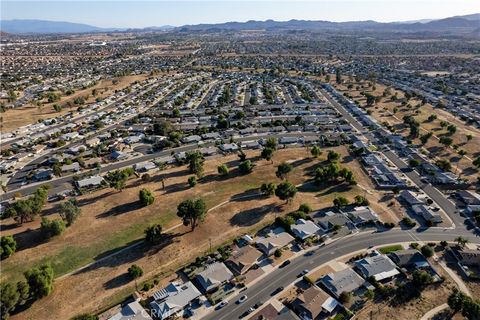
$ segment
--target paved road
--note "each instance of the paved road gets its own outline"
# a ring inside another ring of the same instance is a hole
[[[432,241],[453,241],[454,238],[461,236],[468,238],[471,243],[480,243],[480,238],[465,230],[460,230],[437,228],[431,228],[427,230],[410,231],[398,229],[384,232],[370,233],[362,233],[337,240],[318,249],[310,256],[300,256],[287,266],[283,268],[274,270],[258,282],[253,285],[240,294],[249,296],[247,301],[240,305],[235,303],[236,300],[230,302],[227,306],[220,310],[214,311],[202,319],[229,320],[236,319],[252,306],[258,302],[264,303],[271,297],[271,293],[281,286],[287,286],[296,280],[298,275],[305,269],[312,269],[328,262],[333,259],[364,249],[370,246],[375,246],[403,242]]]
[[[201,148],[214,146],[214,142],[206,142],[201,145],[194,144],[184,145],[180,147],[168,149],[150,154],[144,155],[126,160],[112,163],[102,167],[97,173],[105,173],[114,170],[130,166],[134,164],[150,160],[157,158],[171,155],[172,152],[186,152]],[[70,183],[74,180],[72,175],[51,180],[35,183],[19,188],[18,182],[14,185],[18,187],[14,189],[9,186],[10,188],[8,192],[0,196],[0,200],[3,201],[13,197],[18,192],[25,196],[33,193],[39,186],[47,184],[52,186],[52,190],[66,183]],[[277,139],[281,137],[289,137],[293,136],[299,138],[305,136],[317,135],[315,133],[297,132],[285,132],[278,134],[269,134],[253,135],[240,137],[236,137],[234,141],[242,141],[257,140],[261,138],[276,137]]]

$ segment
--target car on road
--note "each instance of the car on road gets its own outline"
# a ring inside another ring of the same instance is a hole
[[[271,293],[271,296],[274,296],[284,290],[284,287],[282,286],[280,286]]]
[[[228,303],[228,301],[224,300],[222,300],[217,306],[217,310],[221,309],[227,305]]]
[[[312,256],[313,255],[315,251],[313,250],[306,252],[304,256]]]
[[[290,264],[292,262],[289,260],[287,260],[283,262],[279,267],[279,268],[283,268]]]
[[[237,304],[240,304],[244,302],[248,299],[247,295],[243,295],[242,298],[241,296],[237,302]]]
[[[297,276],[300,277],[304,276],[310,272],[310,270],[306,269],[304,270]]]

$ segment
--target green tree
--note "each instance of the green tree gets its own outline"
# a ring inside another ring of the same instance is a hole
[[[318,157],[319,157],[321,153],[322,153],[320,148],[317,146],[313,146],[310,151],[313,157],[317,158]]]
[[[349,205],[349,200],[342,196],[336,196],[333,201],[333,205],[338,208],[341,208],[346,206]]]
[[[294,185],[288,182],[283,182],[278,185],[275,191],[275,195],[282,200],[285,200],[287,204],[288,203],[289,203],[292,198],[296,195],[297,189]]]
[[[451,145],[453,141],[452,138],[444,136],[442,136],[441,138],[440,136],[439,142],[445,146],[443,147],[447,147]]]
[[[277,151],[278,144],[278,140],[274,137],[270,137],[266,140],[265,147],[265,148],[269,148],[275,151],[276,149]]]
[[[275,194],[276,186],[277,188],[276,184],[272,183],[263,183],[260,188],[260,191],[265,195],[271,196]]]
[[[147,228],[144,232],[145,232],[145,238],[147,242],[151,243],[155,243],[159,242],[162,238],[162,226],[159,224],[155,224],[148,227]]]
[[[177,210],[177,216],[183,219],[183,224],[186,226],[190,225],[192,232],[198,224],[198,223],[203,221],[207,212],[206,206],[205,202],[201,199],[194,200],[188,199],[183,201],[178,205]]]
[[[421,270],[415,270],[412,275],[413,279],[413,282],[414,286],[418,289],[416,290],[421,289],[430,284],[433,282],[433,278],[428,272]]]
[[[196,176],[191,176],[188,178],[188,182],[189,186],[193,188],[197,183],[197,179]]]
[[[431,132],[427,132],[429,133],[426,133],[420,136],[419,138],[422,144],[425,145],[428,141],[433,135],[433,133]]]
[[[262,158],[273,163],[273,160],[272,160],[274,152],[274,149],[267,147],[262,150],[261,155]]]
[[[186,158],[187,160],[190,172],[194,174],[199,178],[203,177],[204,171],[204,158],[200,151],[188,152]]]
[[[67,227],[72,225],[74,221],[78,218],[81,213],[81,210],[76,199],[75,198],[71,198],[60,205],[60,211],[59,213],[61,217],[65,222],[67,226]]]
[[[346,291],[342,292],[341,293],[339,296],[339,300],[342,304],[349,303],[351,300],[352,296],[350,292],[344,292]]]
[[[29,286],[30,290],[30,296],[35,299],[39,299],[49,295],[53,289],[54,277],[54,273],[53,269],[50,264],[46,264],[37,268],[33,268],[25,272],[24,275]]]
[[[339,160],[340,158],[340,154],[332,150],[331,149],[328,153],[327,158],[329,162],[334,162]]]
[[[313,211],[312,210],[312,209],[310,205],[306,203],[302,203],[299,207],[298,211],[304,212],[304,213],[308,214]]]
[[[142,268],[135,264],[132,264],[128,269],[128,275],[133,279],[135,279],[140,277],[143,275],[143,271]]]
[[[18,300],[17,305],[24,305],[30,297],[30,288],[27,282],[23,280],[18,282],[17,283],[17,291],[19,295],[19,299]]]
[[[419,166],[420,165],[420,161],[417,159],[410,159],[409,164],[410,167],[414,168]]]
[[[357,206],[368,206],[369,204],[369,202],[367,198],[361,195],[358,195],[354,197],[354,204]]]
[[[433,248],[428,245],[425,245],[421,247],[421,253],[427,258],[429,258],[433,256],[434,255],[434,251]]]
[[[149,189],[143,188],[139,191],[139,199],[141,203],[143,206],[147,206],[153,204],[155,200],[155,198],[153,194]]]
[[[0,253],[1,259],[4,259],[10,257],[14,252],[15,254],[17,244],[12,235],[8,235],[6,236],[1,236],[0,241],[1,246],[0,249]]]
[[[284,162],[277,167],[276,176],[281,179],[284,180],[285,180],[287,176],[293,169],[292,165]]]
[[[110,187],[111,187],[119,191],[122,191],[125,187],[128,179],[133,173],[133,169],[131,168],[121,170],[117,170],[109,172],[108,173],[106,177],[109,183]],[[132,170],[127,170],[130,169]]]
[[[466,247],[464,246],[469,242],[467,238],[460,236],[456,238],[455,237],[454,241],[457,242],[458,245],[462,247]]]
[[[9,313],[15,309],[19,300],[19,294],[17,290],[16,286],[10,283],[0,283],[0,314],[2,320],[8,319]]]
[[[47,239],[57,236],[63,233],[66,227],[64,221],[59,219],[49,220],[45,218],[43,218],[42,217],[40,230]]]
[[[246,160],[242,162],[241,162],[238,167],[241,174],[248,174],[252,172],[254,166],[250,160]]]
[[[222,176],[227,176],[229,173],[229,171],[228,167],[224,164],[220,165],[217,168],[218,173]]]

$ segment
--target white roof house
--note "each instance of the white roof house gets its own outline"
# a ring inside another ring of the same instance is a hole
[[[156,317],[160,319],[164,319],[176,314],[183,310],[190,303],[201,295],[200,291],[191,282],[187,282],[183,284],[179,284],[172,282],[165,288],[154,293],[153,296],[154,300],[150,305]]]
[[[309,237],[316,235],[317,233],[320,229],[314,222],[307,220],[302,219],[298,219],[295,224],[291,226],[291,230],[295,235],[297,237],[303,240]]]
[[[88,178],[83,179],[76,182],[78,188],[93,187],[100,186],[104,181],[104,180],[101,176],[95,175],[97,176],[92,176]]]
[[[256,242],[258,248],[267,255],[271,255],[278,249],[282,248],[286,246],[295,239],[289,234],[282,229],[282,231],[278,230],[274,230],[269,236],[264,238],[260,238]]]
[[[140,304],[138,301],[134,301],[123,307],[120,312],[119,312],[107,320],[152,320],[152,318],[148,313]]]

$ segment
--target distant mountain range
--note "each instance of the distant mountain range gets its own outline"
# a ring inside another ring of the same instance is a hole
[[[38,20],[6,20],[0,21],[0,31],[15,34],[38,33],[78,33],[101,32],[111,32],[115,31],[124,32],[167,31],[171,30],[183,32],[188,31],[215,31],[228,30],[232,31],[253,30],[281,31],[284,30],[300,30],[317,31],[326,30],[349,31],[368,31],[383,32],[387,31],[396,32],[427,32],[470,33],[480,35],[480,13],[468,15],[451,17],[443,19],[433,20],[423,20],[399,22],[383,23],[372,21],[359,21],[339,22],[321,21],[301,20],[279,21],[270,20],[262,21],[230,22],[215,24],[207,24],[187,25],[179,27],[165,26],[129,29],[125,28],[102,28],[85,24],[65,22]]]

